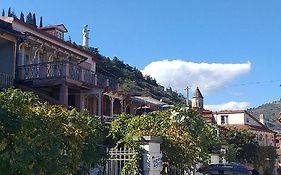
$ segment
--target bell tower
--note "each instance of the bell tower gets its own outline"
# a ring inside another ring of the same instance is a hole
[[[192,101],[192,108],[194,109],[203,110],[203,98],[202,94],[199,89],[199,88],[198,86],[193,94]]]

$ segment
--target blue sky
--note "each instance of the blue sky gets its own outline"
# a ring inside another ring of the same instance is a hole
[[[68,28],[69,32],[66,36],[70,35],[73,41],[81,44],[82,36],[82,28],[84,24],[88,24],[90,28],[90,45],[98,48],[102,54],[111,57],[116,56],[125,62],[142,70],[152,62],[166,60],[179,60],[198,64],[205,63],[211,64],[215,63],[222,65],[212,72],[215,73],[226,64],[250,64],[249,70],[238,75],[230,81],[226,82],[224,87],[220,87],[207,91],[202,90],[205,95],[205,104],[223,104],[231,101],[240,102],[248,102],[248,107],[254,107],[267,102],[280,99],[281,95],[281,71],[280,67],[281,59],[281,0],[275,0],[264,1],[260,0],[218,0],[214,1],[204,0],[89,0],[77,0],[0,0],[0,7],[6,9],[11,6],[17,14],[21,13],[35,12],[38,16],[43,16],[45,26],[49,24],[62,23]],[[207,77],[206,83],[219,81],[219,78],[212,79]],[[191,76],[186,74],[182,71],[182,76]],[[195,78],[201,75],[199,71]],[[225,75],[229,75],[227,69]],[[196,86],[194,82],[190,86]],[[183,91],[179,87],[177,91]],[[201,77],[207,75],[203,73]]]

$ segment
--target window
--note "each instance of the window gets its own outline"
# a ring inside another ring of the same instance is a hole
[[[246,122],[249,123],[249,118],[246,118]]]
[[[228,124],[228,115],[222,115],[221,118],[221,123],[222,125],[227,124]]]

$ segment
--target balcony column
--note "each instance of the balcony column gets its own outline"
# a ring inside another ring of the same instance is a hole
[[[85,107],[85,97],[83,93],[84,92],[79,92],[81,93],[77,94],[75,98],[76,104],[75,103],[76,108],[80,110],[81,111],[83,111]]]
[[[124,111],[124,100],[122,100],[124,99],[120,100],[121,109],[121,113],[124,113],[125,109]]]
[[[109,79],[106,79],[106,85],[104,86],[109,87],[110,83],[109,84]]]
[[[60,86],[60,90],[59,97],[60,104],[65,106],[68,107],[68,86],[65,84],[64,84]]]
[[[98,84],[98,75],[96,74],[94,74],[94,85],[97,86]]]
[[[19,46],[20,52],[19,59],[17,63],[17,66],[23,66],[25,64],[24,59],[26,50],[25,49],[25,43],[21,43]],[[25,72],[24,67],[20,67],[18,70],[17,80],[24,80],[25,78]]]
[[[65,71],[65,76],[68,77],[70,76],[70,67],[69,62],[65,62],[65,69],[64,73]]]
[[[98,93],[98,116],[102,116],[102,93]]]
[[[35,64],[36,64],[40,63],[39,54],[40,48],[37,48],[34,52],[32,63]]]
[[[19,46],[19,55],[18,59],[17,66],[21,66],[24,65],[24,61],[25,51],[25,43],[21,43]]]
[[[110,97],[110,103],[111,101],[110,105],[111,103],[110,110],[110,116],[113,116],[114,112],[114,102],[115,98],[114,97]]]

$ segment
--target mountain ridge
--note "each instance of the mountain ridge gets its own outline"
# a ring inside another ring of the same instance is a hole
[[[263,114],[264,116],[265,124],[271,129],[276,131],[281,132],[281,125],[278,120],[280,116],[279,114],[281,111],[281,102],[279,99],[278,101],[274,101],[266,103],[254,108],[251,108],[247,109],[248,112],[256,118],[259,119],[260,114]]]
[[[100,60],[97,64],[97,72],[109,77],[113,79],[118,81],[123,92],[133,96],[149,96],[167,103],[175,105],[176,104],[185,104],[185,98],[183,95],[176,92],[171,89],[173,88],[166,88],[162,86],[153,78],[149,76],[145,76],[135,67],[129,66],[131,65],[125,63],[116,57],[113,57],[113,59],[100,55]]]

